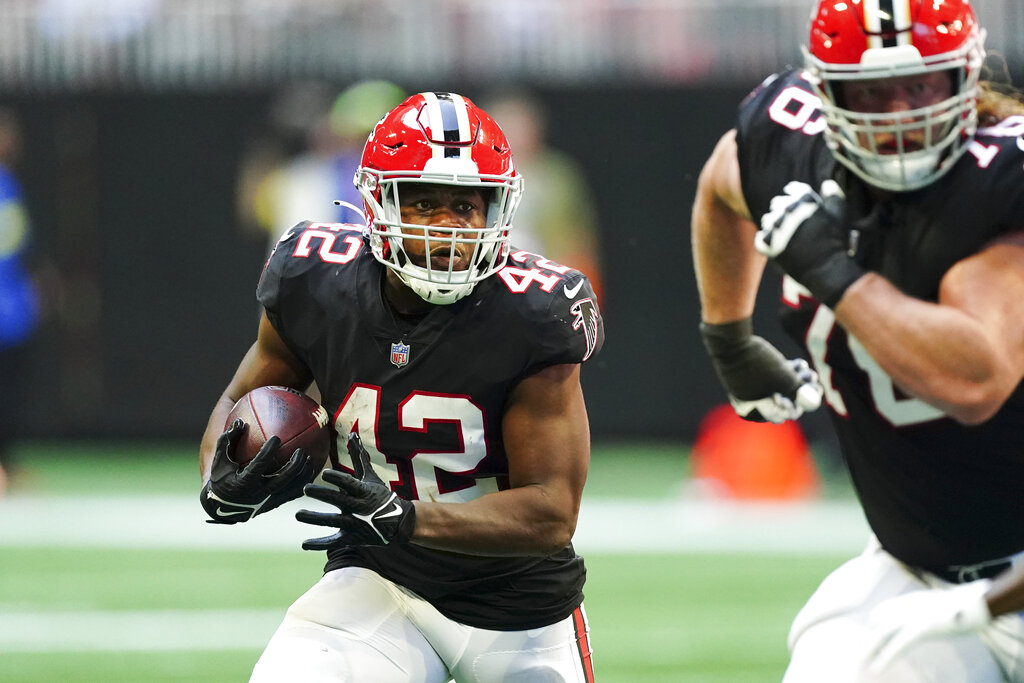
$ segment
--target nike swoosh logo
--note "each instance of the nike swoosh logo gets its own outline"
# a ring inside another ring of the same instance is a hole
[[[393,503],[393,509],[387,512],[376,515],[376,519],[378,519],[400,515],[401,515],[402,511],[401,506],[397,503]]]
[[[567,298],[571,299],[575,297],[581,289],[584,281],[582,279],[576,283],[576,285],[571,288],[567,285],[563,285],[564,292]]]
[[[1016,143],[1018,147],[1021,151],[1024,151],[1024,136],[1023,136],[1016,138]]]
[[[227,511],[220,507],[218,507],[216,511],[217,516],[221,517],[225,517],[242,514],[249,514],[248,510],[231,511]]]

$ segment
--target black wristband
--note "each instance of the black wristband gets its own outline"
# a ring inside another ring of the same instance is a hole
[[[752,316],[739,320],[726,323],[715,324],[700,322],[700,330],[704,345],[709,355],[713,358],[727,357],[746,345],[753,333],[752,324]]]
[[[808,270],[804,277],[806,281],[800,283],[805,286],[825,305],[833,310],[847,290],[852,284],[867,272],[863,267],[844,253],[835,255],[814,268]]]

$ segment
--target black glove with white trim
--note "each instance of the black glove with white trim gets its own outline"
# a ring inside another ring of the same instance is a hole
[[[230,524],[247,521],[253,517],[273,509],[302,495],[303,487],[314,479],[317,473],[310,457],[303,449],[297,449],[285,465],[272,472],[268,472],[275,462],[281,440],[276,436],[270,436],[250,463],[242,469],[230,457],[235,446],[248,427],[241,419],[236,419],[218,439],[211,469],[211,478],[202,489],[200,497],[201,504],[211,518],[207,523]]]
[[[781,352],[763,338],[752,334],[752,320],[747,318],[735,322],[720,324],[701,323],[700,329],[704,343],[720,380],[736,413],[748,421],[780,423],[786,420],[796,420],[806,411],[817,410],[824,394],[817,375],[804,359],[786,359]]]
[[[295,514],[298,521],[316,525],[338,528],[337,533],[303,541],[302,548],[306,550],[324,550],[351,545],[380,545],[409,542],[415,525],[415,508],[413,503],[398,497],[374,472],[367,453],[357,433],[353,432],[348,437],[347,448],[354,465],[356,476],[337,470],[327,470],[322,473],[323,480],[334,486],[307,485],[304,490],[306,495],[339,508],[339,513],[300,510]]]
[[[761,228],[755,236],[755,249],[771,259],[829,308],[834,308],[850,285],[866,273],[865,269],[851,257],[850,230],[841,223],[845,199],[841,188],[833,179],[822,182],[820,194],[807,184],[796,181],[789,182],[784,188],[784,193],[772,198],[769,211],[761,218]]]

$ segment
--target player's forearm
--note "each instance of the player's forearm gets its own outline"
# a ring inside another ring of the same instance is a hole
[[[991,614],[995,617],[1016,612],[1024,611],[1024,564],[1005,572],[994,580],[992,586],[987,592],[985,598]]]
[[[702,319],[709,323],[723,323],[750,317],[753,311],[757,292],[766,260],[753,248],[754,225],[736,214],[714,197],[705,192],[699,192],[695,204],[691,222],[693,258],[702,311]]]
[[[416,501],[416,525],[411,542],[430,548],[455,552],[492,556],[533,555],[541,556],[551,554],[566,546],[571,540],[577,521],[578,505],[567,505],[572,499],[570,494],[556,495],[539,486],[526,486],[487,495],[466,503],[437,503]]]
[[[906,296],[879,274],[870,273],[851,286],[835,308],[837,321],[860,342],[871,356],[902,390],[944,411],[955,419],[968,424],[981,422],[992,416],[1006,398],[1006,388],[1001,380],[999,355],[974,320],[963,311]]]
[[[233,402],[224,394],[219,398],[212,411],[201,442],[199,463],[200,467],[201,480],[203,484],[210,478],[210,470],[214,456],[217,439],[225,431],[225,422],[233,406]]]

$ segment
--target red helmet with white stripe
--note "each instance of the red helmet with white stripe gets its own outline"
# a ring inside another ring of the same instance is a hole
[[[450,304],[471,292],[476,283],[502,268],[508,258],[510,225],[521,195],[523,179],[515,170],[508,140],[490,116],[467,98],[454,93],[426,92],[411,96],[383,117],[369,135],[354,182],[362,197],[374,256],[424,299],[435,304]],[[485,228],[432,228],[429,238],[432,245],[449,240],[453,252],[457,243],[473,245],[473,254],[467,270],[433,269],[428,258],[425,268],[411,262],[403,246],[404,239],[426,239],[421,226],[402,224],[400,208],[400,187],[406,183],[430,183],[470,187],[487,191],[489,203]]]
[[[811,15],[809,43],[804,49],[805,66],[822,102],[827,126],[825,136],[837,159],[872,185],[894,191],[907,191],[923,187],[945,174],[965,151],[976,130],[977,85],[984,56],[984,31],[980,29],[969,0],[821,0]],[[942,102],[901,113],[895,122],[891,113],[854,111],[843,106],[841,83],[845,81],[912,76],[940,71],[951,73],[952,96]],[[879,133],[894,137],[892,149],[881,152],[874,141]]]

